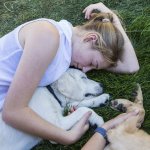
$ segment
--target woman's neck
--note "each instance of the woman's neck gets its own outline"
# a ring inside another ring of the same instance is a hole
[[[73,63],[72,65],[74,58],[75,54],[76,55],[78,48],[81,43],[82,39],[81,40],[82,36],[81,32],[79,28],[80,27],[75,26],[77,27],[73,27],[72,30],[72,40],[71,38],[72,44],[72,51],[71,64],[72,67]]]

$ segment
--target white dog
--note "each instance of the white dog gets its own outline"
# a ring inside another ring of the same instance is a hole
[[[92,111],[92,115],[90,116],[89,121],[91,125],[95,125],[95,124],[100,126],[104,123],[103,119],[92,110],[87,107],[98,107],[106,102],[109,98],[109,94],[102,94],[103,90],[100,84],[87,78],[87,76],[82,72],[76,69],[69,69],[61,78],[51,85],[52,88],[56,96],[53,96],[46,87],[39,87],[35,92],[31,100],[30,101],[29,106],[38,114],[44,119],[55,125],[64,129],[68,130],[77,123],[82,116],[88,111]],[[0,150],[28,150],[37,144],[43,139],[30,135],[13,128],[3,122],[1,111],[0,114]],[[78,108],[75,112],[67,116],[63,116],[64,109],[68,105],[74,106]]]

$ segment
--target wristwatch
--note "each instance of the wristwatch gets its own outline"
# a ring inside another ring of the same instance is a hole
[[[95,130],[95,132],[97,132],[103,136],[103,137],[106,141],[106,144],[108,142],[107,137],[107,132],[104,128],[100,127],[97,127]]]

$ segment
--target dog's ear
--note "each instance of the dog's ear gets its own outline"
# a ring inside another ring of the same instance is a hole
[[[135,97],[134,103],[138,103],[137,104],[143,105],[143,97],[141,88],[140,84],[137,84],[137,85],[135,93],[136,94]]]
[[[82,92],[78,93],[74,90],[78,89],[78,91],[82,91],[81,86],[80,88],[79,84],[75,84],[76,82],[75,78],[69,73],[65,73],[57,82],[57,88],[60,93],[67,98],[77,100],[81,100],[81,94]]]
[[[67,97],[69,97],[68,93],[69,94],[72,93],[70,86],[71,84],[72,86],[72,80],[66,72],[57,82],[57,88],[60,93]],[[69,82],[70,85],[68,85]]]
[[[139,112],[138,116],[139,116],[137,124],[137,127],[140,128],[144,120],[145,114],[145,110],[143,109],[142,108]]]

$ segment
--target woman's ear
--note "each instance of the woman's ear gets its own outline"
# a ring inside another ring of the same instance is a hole
[[[85,42],[89,42],[90,41],[95,43],[97,41],[98,37],[99,36],[95,33],[89,33],[87,34],[86,34],[83,40]]]

